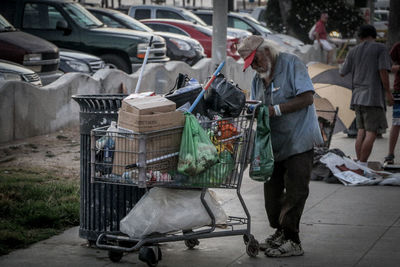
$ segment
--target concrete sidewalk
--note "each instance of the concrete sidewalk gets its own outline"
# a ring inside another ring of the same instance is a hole
[[[257,258],[250,258],[246,253],[242,237],[238,236],[200,240],[200,245],[193,250],[188,250],[182,242],[161,244],[163,259],[158,266],[344,266],[399,266],[400,258],[400,187],[378,186],[346,187],[340,184],[329,184],[322,182],[310,182],[310,196],[306,204],[300,227],[302,244],[305,251],[304,256],[279,259],[267,258],[261,251]],[[112,263],[108,258],[107,251],[87,247],[84,239],[78,238],[78,226],[67,230],[62,234],[36,244],[26,249],[18,250],[0,258],[0,266],[72,266],[76,267],[103,266],[147,266],[139,260],[136,252],[123,257],[120,263]],[[267,223],[264,207],[262,184],[252,181],[246,174],[241,191],[252,216],[253,235],[260,241],[272,232]],[[240,204],[236,197],[234,190],[218,190],[218,195],[223,201],[223,206],[229,215],[243,215]],[[331,148],[339,148],[347,155],[354,157],[354,139],[347,138],[344,134],[338,133],[333,137]],[[370,161],[382,161],[387,152],[388,132],[382,138],[377,140]],[[397,149],[396,159],[400,158],[399,149]]]

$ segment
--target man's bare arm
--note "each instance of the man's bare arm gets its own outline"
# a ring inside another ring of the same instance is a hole
[[[392,106],[394,102],[394,99],[392,94],[390,90],[389,78],[388,71],[384,69],[380,70],[379,69],[380,76],[382,83],[383,86],[385,90],[386,94],[387,101],[389,106]]]
[[[313,104],[313,93],[312,91],[308,91],[297,96],[289,101],[285,103],[279,104],[279,107],[282,114],[292,113],[293,112],[300,110],[312,104]],[[269,106],[269,112],[270,116],[276,116],[275,111],[273,106]]]

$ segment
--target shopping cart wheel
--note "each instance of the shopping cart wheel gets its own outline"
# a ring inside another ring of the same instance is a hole
[[[108,255],[109,259],[113,262],[118,262],[122,259],[123,255],[123,252],[115,251],[108,251]]]
[[[256,257],[258,255],[259,249],[259,243],[251,234],[249,239],[246,245],[246,250],[247,254],[251,257]]]
[[[187,247],[187,248],[192,249],[196,246],[198,246],[200,243],[198,239],[188,239],[190,240],[185,240],[184,242]]]
[[[161,250],[159,247],[160,246],[144,246],[140,248],[139,253],[139,260],[140,260],[147,263],[147,265],[151,267],[155,267],[157,266],[159,261],[162,259],[162,255]]]

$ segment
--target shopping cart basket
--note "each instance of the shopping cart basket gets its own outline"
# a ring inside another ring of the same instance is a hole
[[[244,172],[247,164],[255,112],[260,102],[256,101],[248,101],[239,117],[235,118],[223,118],[200,123],[219,152],[229,155],[230,161],[220,161],[202,173],[191,177],[183,175],[177,172],[178,158],[183,127],[179,127],[145,133],[138,133],[122,128],[112,131],[105,127],[94,129],[91,133],[92,142],[91,153],[91,181],[95,183],[107,183],[148,188],[155,187],[163,187],[201,191],[200,199],[211,220],[211,225],[189,231],[185,231],[147,236],[143,238],[132,238],[120,232],[107,232],[100,235],[96,243],[97,247],[108,250],[110,259],[115,262],[119,261],[125,252],[139,251],[139,259],[147,262],[149,266],[155,266],[161,258],[161,251],[157,244],[175,241],[184,241],[187,248],[192,248],[199,244],[199,239],[227,236],[242,235],[246,246],[246,251],[249,256],[254,257],[259,253],[259,243],[251,233],[251,217],[240,192]],[[230,216],[224,229],[216,227],[215,217],[204,198],[208,188],[235,189],[239,200],[245,213],[245,217]]]

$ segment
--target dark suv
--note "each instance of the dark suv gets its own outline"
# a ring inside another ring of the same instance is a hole
[[[59,64],[59,51],[57,47],[47,41],[37,37],[17,30],[5,19],[0,14],[0,59],[11,61],[24,66],[39,74],[42,80],[44,85],[52,82],[62,76],[57,71]]]
[[[166,56],[166,47],[165,40],[161,37],[152,34],[125,29],[108,28],[83,7],[79,4],[70,0],[1,0],[0,13],[21,30],[43,38],[62,48],[75,50],[84,52],[98,56],[108,63],[128,73],[132,72],[139,68],[143,61],[150,38],[154,36],[153,43],[150,52],[148,62],[166,62],[170,59]]]

